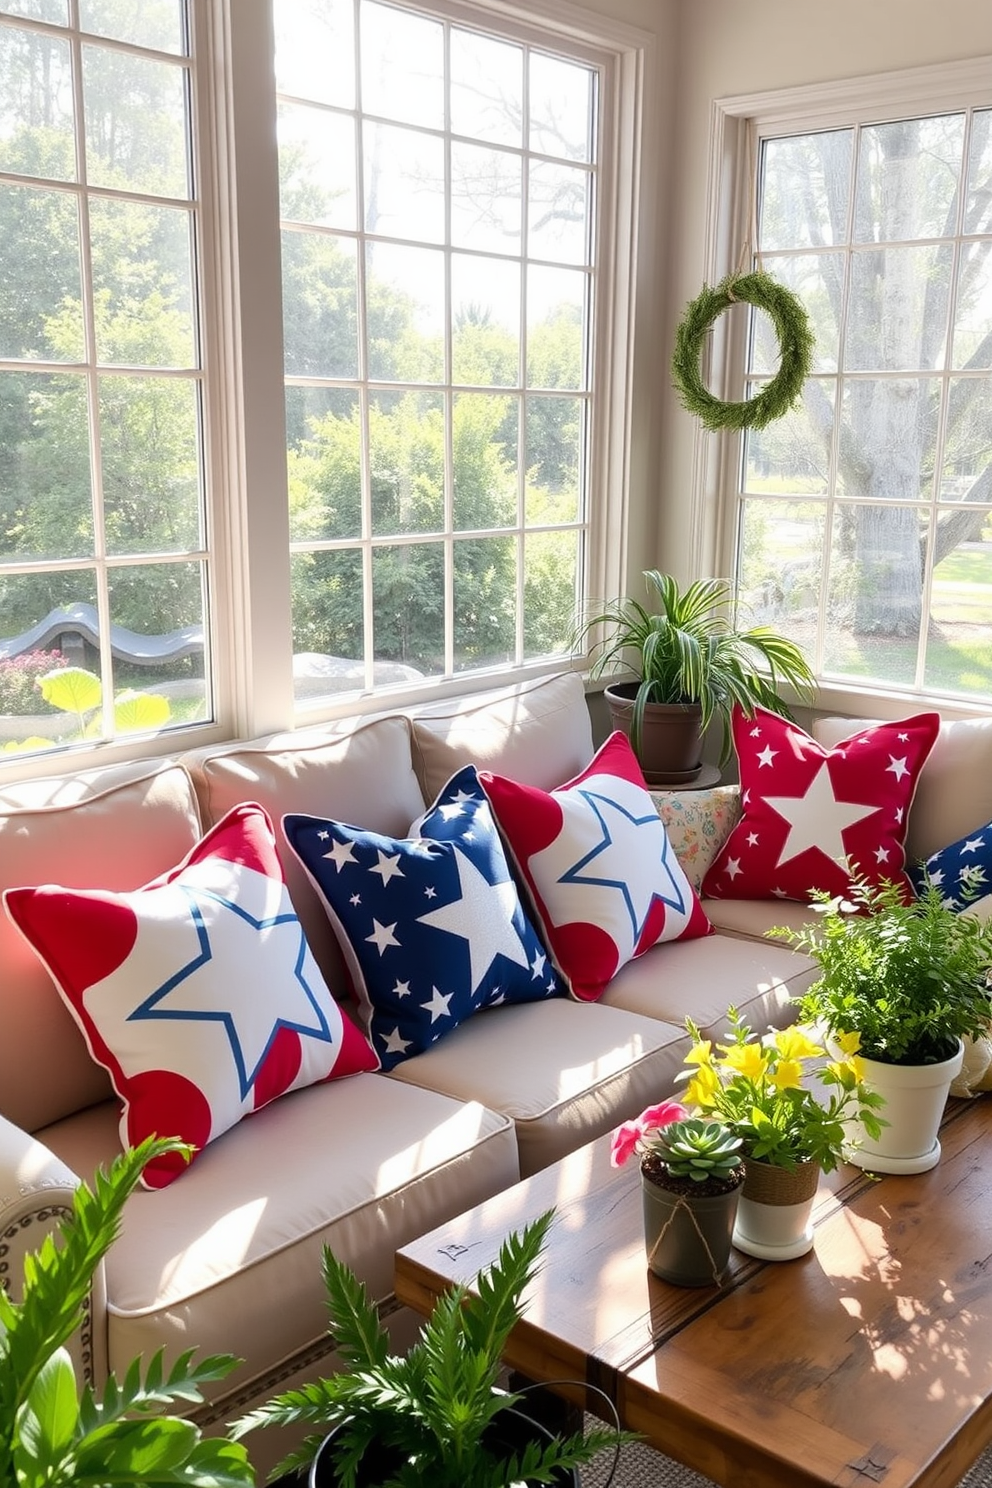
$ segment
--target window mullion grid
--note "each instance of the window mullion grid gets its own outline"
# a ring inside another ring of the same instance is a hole
[[[525,655],[525,574],[527,525],[526,520],[526,473],[528,466],[528,405],[527,390],[529,221],[531,147],[530,149],[531,47],[524,44],[522,57],[521,186],[520,290],[518,335],[517,400],[517,529],[516,533],[514,663],[521,666]]]
[[[452,209],[453,181],[452,171],[451,68],[451,30],[449,22],[442,25],[443,49],[443,86],[444,236],[443,259],[444,293],[444,403],[443,490],[443,632],[444,672],[447,677],[453,675],[455,668],[455,615],[454,476],[453,443],[454,398],[453,387]]]
[[[367,248],[365,198],[364,141],[365,122],[362,105],[362,85],[360,23],[360,0],[353,0],[353,59],[355,90],[355,167],[359,217],[356,236],[356,307],[358,342],[358,386],[360,421],[361,547],[362,573],[362,615],[364,686],[370,692],[374,686],[375,646],[373,590],[373,544],[370,438],[370,401],[367,323]]]

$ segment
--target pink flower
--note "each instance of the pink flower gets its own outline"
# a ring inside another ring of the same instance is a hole
[[[612,1167],[620,1167],[638,1150],[641,1140],[648,1132],[685,1118],[689,1115],[688,1110],[677,1102],[669,1100],[646,1108],[636,1120],[622,1123],[612,1134],[610,1157]]]

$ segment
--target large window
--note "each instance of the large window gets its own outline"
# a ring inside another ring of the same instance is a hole
[[[522,40],[370,0],[276,0],[283,284],[295,689],[299,701],[338,689],[508,667],[567,651],[581,585],[589,505],[589,444],[599,165],[599,68]]]
[[[845,98],[843,123],[829,127],[822,107],[814,128],[754,122],[749,137],[756,172],[757,262],[801,296],[817,337],[815,368],[797,411],[742,441],[737,498],[737,562],[742,596],[751,613],[801,640],[823,681],[835,686],[868,684],[938,697],[992,700],[992,114],[986,70],[985,97],[971,106],[920,108],[925,85],[917,84],[914,108],[890,107],[871,94],[856,121]],[[750,388],[774,373],[777,363],[775,333],[757,316],[745,351]]]
[[[123,731],[166,728],[209,716],[212,707],[206,662],[209,582],[203,483],[201,381],[195,259],[198,213],[191,150],[191,87],[187,19],[183,0],[137,5],[117,0],[9,0],[0,16],[0,751],[37,750],[80,739],[108,739]]]

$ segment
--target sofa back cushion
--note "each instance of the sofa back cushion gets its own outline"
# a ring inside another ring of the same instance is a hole
[[[907,863],[921,860],[992,820],[992,717],[943,721],[936,741],[922,769],[910,812],[906,844]],[[840,740],[876,724],[878,720],[830,716],[813,722],[813,737],[832,749]]]
[[[397,714],[336,730],[280,735],[227,748],[200,751],[183,757],[198,796],[205,827],[213,826],[236,805],[255,800],[267,810],[276,828],[278,850],[291,898],[316,961],[331,990],[340,997],[349,985],[343,961],[323,904],[295,854],[287,846],[281,826],[282,815],[290,813],[329,817],[390,836],[406,836],[412,821],[424,812],[425,803],[412,768],[409,721]]]
[[[152,767],[145,763],[12,786],[0,792],[0,890],[58,881],[72,888],[132,891],[165,871],[192,849],[200,834],[199,812],[187,774],[174,764]],[[112,1092],[107,1072],[92,1060],[80,1031],[62,1001],[46,968],[6,914],[0,914],[0,1113],[30,1132],[108,1097]]]
[[[550,791],[582,771],[594,753],[591,721],[581,677],[576,673],[564,673],[527,681],[505,689],[427,707],[412,714],[413,760],[426,802],[435,800],[450,777],[465,764],[474,764],[480,769],[492,769],[520,783]]]

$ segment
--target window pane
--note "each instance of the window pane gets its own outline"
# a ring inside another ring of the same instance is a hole
[[[139,202],[94,200],[90,212],[97,347],[98,358],[106,364],[196,368],[198,360],[192,311],[192,278],[190,224],[186,211]]]
[[[992,379],[984,378],[951,379],[948,400],[948,427],[946,431],[941,485],[939,495],[942,501],[992,500],[992,468],[990,464],[990,432],[992,428]]]
[[[532,396],[525,399],[527,467],[526,520],[528,525],[575,521],[579,515],[580,470],[584,430],[584,402],[577,398]]]
[[[452,195],[451,200],[451,240],[454,246],[486,252],[519,253],[521,226],[521,161],[518,155],[453,141],[451,148]]]
[[[739,536],[738,569],[739,578],[738,593],[740,609],[750,623],[770,625],[799,642],[810,661],[815,654],[819,600],[825,570],[824,551],[827,506],[821,503],[775,500],[750,499],[743,503]]]
[[[361,532],[361,426],[357,394],[350,390],[300,387],[289,387],[286,391],[290,533],[292,541],[310,541],[353,536]]]
[[[333,377],[355,377],[358,366],[357,328],[357,278],[354,242],[321,233],[286,231],[282,235],[283,320],[285,369],[288,374]]]
[[[364,687],[363,645],[362,564],[361,552],[346,550],[294,554],[291,559],[294,669],[294,689],[297,700],[307,700]]]
[[[837,308],[841,302],[845,272],[845,259],[842,254],[824,253],[783,257],[763,256],[761,268],[798,297],[807,313],[815,340],[813,362],[814,371],[836,371],[838,364],[838,323]],[[748,371],[774,375],[780,364],[780,346],[773,322],[762,310],[752,312],[752,328]]]
[[[429,242],[443,242],[445,236],[444,149],[442,140],[413,131],[380,124],[365,124],[363,128],[364,152],[364,220],[366,232]]]
[[[181,198],[190,195],[186,142],[187,130],[184,69],[159,61],[102,47],[84,46],[82,50],[86,131],[87,171],[89,183]]]
[[[482,394],[458,394],[454,400],[453,431],[454,527],[460,531],[512,526],[516,521],[518,484],[517,463],[517,435],[518,405],[515,397]]]
[[[93,553],[93,536],[86,380],[82,376],[21,373],[0,374],[0,554],[29,560],[85,557]]]
[[[798,248],[835,244],[846,241],[853,134],[849,129],[763,142],[762,149],[762,184],[760,206],[760,248],[765,253],[781,248]]]
[[[992,110],[977,110],[973,116],[968,173],[968,191],[964,227],[966,233],[988,232],[992,227],[992,196],[987,186],[992,173]]]
[[[933,566],[931,622],[927,635],[925,685],[940,691],[987,697],[992,695],[992,514],[985,512],[952,512],[942,518],[942,524],[955,524],[953,532],[938,527],[938,552],[946,542],[952,550]]]
[[[412,667],[423,676],[436,675],[444,672],[444,552],[442,543],[422,543],[409,545],[376,548],[373,553],[373,604],[376,662],[388,661]]]
[[[962,258],[955,311],[955,327],[953,343],[953,364],[956,369],[989,368],[992,364],[992,239],[982,239],[974,243],[962,245]]]
[[[351,117],[301,105],[281,104],[278,110],[278,128],[280,167],[280,211],[283,219],[353,231],[357,225],[357,200],[355,178],[355,125]]]
[[[939,366],[943,360],[951,285],[952,251],[949,244],[856,252],[851,261],[851,295],[845,364],[850,370],[912,370]]]
[[[528,533],[524,541],[524,654],[528,660],[568,652],[575,616],[580,606],[580,587],[579,533],[572,531]]]
[[[751,493],[805,495],[826,494],[829,486],[830,436],[833,420],[833,384],[810,379],[806,381],[800,406],[760,430],[752,428],[745,432],[745,489]]]
[[[444,105],[443,29],[439,23],[389,7],[361,0],[362,108],[371,114],[438,129],[444,126]]]
[[[75,180],[76,168],[74,145],[71,60],[68,42],[18,28],[0,27],[0,170],[45,178]]]
[[[80,23],[82,30],[156,50],[178,53],[185,50],[183,43],[182,7],[179,0],[143,0],[143,4],[121,7],[118,0],[80,0]]]
[[[85,353],[81,300],[78,212],[75,201],[69,193],[26,187],[0,185],[0,281],[5,291],[0,302],[0,357],[68,361],[80,361]]]
[[[444,308],[445,304],[444,259],[440,252],[371,242],[367,246],[367,314],[369,375],[374,379],[420,382],[440,382],[444,374]]]
[[[568,263],[585,264],[589,262],[589,176],[585,171],[543,162],[536,162],[531,166],[529,182],[528,253],[535,258]]]
[[[915,378],[866,379],[849,380],[844,384],[837,477],[837,491],[852,497],[910,500],[928,499],[932,496],[939,385],[931,379]]]
[[[957,115],[901,121],[862,128],[860,138],[854,238],[861,242],[895,242],[917,238],[946,236],[956,231],[955,211],[961,176],[965,115]]]
[[[46,21],[56,25],[68,25],[68,0],[3,0],[0,10],[5,13]]]
[[[456,383],[480,386],[517,386],[519,381],[520,270],[519,265],[500,260],[453,255],[451,263],[452,337],[452,379]]]
[[[197,387],[187,380],[104,376],[100,382],[100,420],[102,473],[107,549],[112,554],[194,551],[203,545],[200,500]]]
[[[585,389],[588,385],[585,351],[585,302],[588,282],[584,274],[569,270],[530,267],[527,279],[527,382],[531,387]]]
[[[212,711],[204,666],[205,607],[205,575],[199,562],[126,566],[111,571],[109,586],[114,654],[112,662],[117,732],[144,731],[208,720]]]
[[[373,535],[395,535],[441,530],[443,526],[444,458],[444,406],[442,394],[374,393],[369,402],[369,456],[372,490]]]
[[[530,56],[530,148],[540,153],[589,163],[593,158],[594,136],[593,132],[595,75],[589,68],[535,52]]]
[[[829,674],[885,679],[890,685],[914,685],[922,614],[926,524],[926,515],[915,508],[891,504],[840,505],[835,509],[828,590],[824,656],[824,671]]]
[[[451,126],[454,133],[496,143],[519,147],[522,139],[523,103],[523,51],[521,47],[452,27],[450,42],[451,70]]]
[[[353,0],[273,0],[276,87],[281,93],[349,108],[354,106],[354,61]]]
[[[513,658],[515,637],[515,587],[516,539],[509,537],[459,541],[454,546],[454,663],[456,672],[508,663]]]
[[[54,671],[78,666],[99,672],[100,663],[96,617],[96,593],[92,573],[76,572],[0,576],[0,629],[0,755],[49,749],[53,744],[78,742],[87,720],[71,707],[72,696],[62,691],[53,694],[55,701],[47,702],[41,691],[41,679]]]

